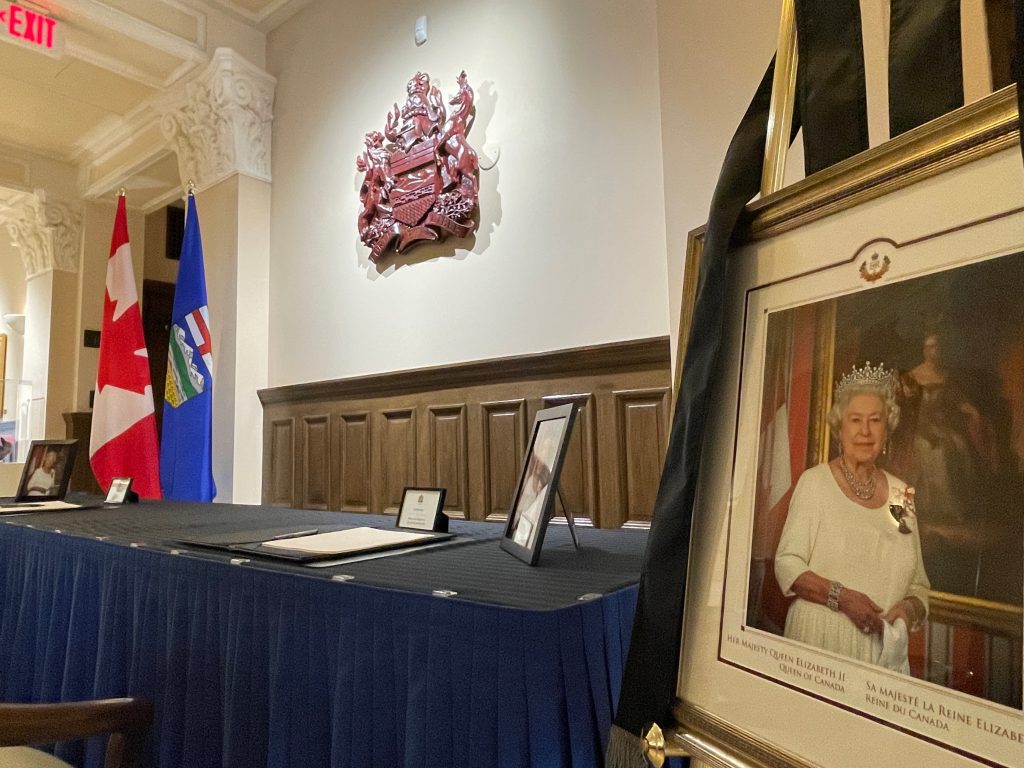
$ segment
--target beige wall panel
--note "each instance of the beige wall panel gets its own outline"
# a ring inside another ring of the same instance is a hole
[[[266,68],[277,78],[273,127],[274,203],[270,223],[270,315],[269,386],[323,380],[661,335],[668,332],[656,14],[654,0],[522,0],[518,2],[454,3],[435,0],[346,5],[342,22],[334,0],[316,0],[268,35]],[[480,224],[473,237],[420,247],[374,266],[356,232],[360,181],[354,162],[367,131],[380,130],[394,102],[404,103],[406,83],[419,70],[431,74],[447,101],[463,68],[476,92],[476,119],[467,137],[489,169],[480,173]],[[423,13],[429,17],[429,42],[417,48],[411,35],[415,19]]]

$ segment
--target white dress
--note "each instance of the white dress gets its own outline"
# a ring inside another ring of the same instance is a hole
[[[34,496],[43,496],[52,494],[56,492],[56,486],[55,471],[52,470],[48,471],[40,466],[32,473],[26,486],[27,491],[25,495]]]
[[[907,484],[886,472],[890,499],[880,508],[866,508],[850,500],[839,487],[828,464],[821,464],[804,472],[796,485],[775,559],[775,573],[785,595],[793,596],[792,583],[803,573],[809,570],[822,577],[866,594],[886,612],[899,601],[909,596],[917,597],[927,610],[929,584],[923,564],[916,517],[905,518],[912,533],[901,533],[897,522],[890,513],[889,504],[902,502]],[[879,634],[864,634],[844,613],[831,611],[827,606],[798,599],[789,607],[784,632],[787,637],[870,663],[878,663],[882,647]]]

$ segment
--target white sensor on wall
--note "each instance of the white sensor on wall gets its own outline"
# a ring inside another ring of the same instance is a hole
[[[426,42],[427,38],[427,16],[419,16],[415,23],[415,43],[419,46]]]

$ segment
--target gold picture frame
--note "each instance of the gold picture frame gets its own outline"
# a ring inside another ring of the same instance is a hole
[[[819,274],[821,278],[775,301],[774,309],[817,301],[821,327],[832,327],[814,344],[806,412],[809,424],[806,449],[808,466],[829,456],[826,416],[836,373],[838,328],[846,328],[832,296],[854,294],[851,287],[829,294],[830,273],[843,273],[849,287],[860,278],[859,292],[897,284],[931,274],[900,262],[915,246],[937,262],[927,270],[953,272],[976,257],[993,260],[1024,251],[1024,184],[1019,153],[1016,92],[1010,87],[751,204],[735,239],[738,285],[727,306],[722,375],[709,433],[694,525],[676,709],[676,744],[696,757],[729,754],[742,765],[798,768],[818,764],[851,768],[869,761],[858,747],[871,742],[874,755],[899,754],[903,765],[932,765],[937,755],[958,755],[992,767],[1012,764],[1013,734],[1024,733],[1024,713],[1020,709],[1022,612],[1020,604],[932,590],[930,623],[967,628],[1007,637],[1017,652],[1007,673],[1015,679],[1014,707],[938,687],[933,681],[900,678],[849,662],[779,644],[764,629],[746,624],[750,581],[757,457],[748,448],[759,442],[753,410],[762,410],[767,307],[749,299],[761,287]],[[866,701],[867,688],[843,697],[785,678],[771,653],[801,657],[809,670],[822,664],[862,686],[885,683],[890,689],[933,708],[916,721]],[[677,391],[694,307],[704,230],[693,230],[687,247],[675,377]],[[882,254],[897,261],[891,273],[872,277],[868,246],[888,239],[900,257]],[[768,649],[764,665],[723,648],[728,633]],[[792,718],[792,727],[778,729],[781,712]],[[928,201],[935,195],[946,195],[939,211]],[[738,458],[740,441],[752,458]],[[938,251],[953,253],[940,265]],[[752,350],[761,343],[760,359]]]

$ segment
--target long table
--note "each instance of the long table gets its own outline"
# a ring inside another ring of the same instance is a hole
[[[17,702],[76,700],[130,694],[150,698],[156,708],[147,764],[164,768],[318,766],[600,766],[627,650],[645,532],[582,529],[580,551],[575,551],[565,526],[550,526],[540,564],[533,569],[498,548],[499,525],[453,521],[454,541],[431,549],[313,568],[181,545],[179,541],[255,530],[267,536],[298,526],[368,525],[393,528],[394,518],[250,506],[163,503],[0,518],[0,699]],[[58,746],[58,756],[89,767],[102,765],[101,743]]]

